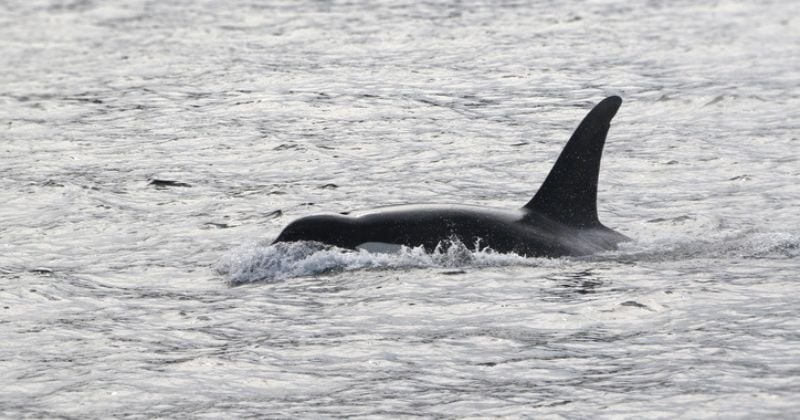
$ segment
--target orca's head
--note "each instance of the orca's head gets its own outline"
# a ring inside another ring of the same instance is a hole
[[[348,248],[354,248],[359,242],[354,242],[356,239],[351,228],[352,224],[349,217],[340,215],[312,215],[295,220],[285,227],[273,243],[303,241],[311,241]]]

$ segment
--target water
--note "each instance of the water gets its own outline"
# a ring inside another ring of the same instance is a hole
[[[796,417],[800,412],[800,304],[797,300],[800,127],[800,6],[795,2],[651,2],[637,6],[624,2],[383,2],[366,6],[342,2],[102,2],[86,1],[7,1],[0,5],[0,222],[0,412],[5,417],[439,416],[632,417]],[[619,250],[587,258],[529,259],[452,245],[431,256],[410,248],[394,255],[322,250],[304,244],[277,249],[267,245],[291,219],[316,212],[353,210],[388,204],[437,202],[515,207],[530,199],[574,127],[594,102],[613,93],[626,100],[612,125],[602,167],[599,208],[602,222],[637,240]]]

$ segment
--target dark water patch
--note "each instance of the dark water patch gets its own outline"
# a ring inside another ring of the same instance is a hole
[[[225,229],[231,227],[231,226],[226,223],[212,222],[208,222],[203,225],[203,228],[207,229],[210,228]]]
[[[281,144],[273,148],[273,150],[277,151],[290,150],[294,150],[301,149],[303,148],[299,145],[295,144]]]
[[[263,217],[265,219],[272,219],[277,218],[283,215],[283,214],[282,210],[278,209],[264,214]]]
[[[184,182],[174,180],[156,179],[151,179],[148,184],[157,188],[160,189],[171,187],[193,187],[189,184]]]
[[[633,307],[643,309],[645,309],[649,311],[653,311],[652,309],[645,305],[635,301],[630,300],[632,301],[626,301],[621,303],[620,306]]]
[[[675,224],[686,221],[693,220],[695,219],[691,216],[685,215],[682,216],[678,216],[673,218],[658,218],[647,220],[648,223],[654,223],[671,222]]]

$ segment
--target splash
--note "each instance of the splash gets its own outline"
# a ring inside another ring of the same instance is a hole
[[[782,232],[766,232],[748,231],[706,236],[702,239],[685,235],[674,235],[644,239],[640,241],[621,244],[620,249],[587,257],[551,259],[541,258],[528,258],[515,254],[501,254],[477,243],[470,247],[456,239],[445,240],[431,253],[426,252],[423,247],[401,247],[398,253],[372,253],[365,250],[349,250],[312,242],[292,242],[272,245],[268,242],[255,242],[242,245],[223,256],[217,266],[217,272],[225,277],[230,286],[256,282],[275,282],[292,278],[366,269],[433,268],[492,267],[505,266],[557,266],[579,261],[596,261],[630,263],[686,260],[708,258],[800,258],[800,235]]]
[[[400,251],[395,253],[371,253],[364,250],[349,250],[311,242],[294,242],[271,245],[267,242],[246,244],[232,250],[219,261],[216,271],[225,277],[230,285],[237,285],[255,282],[274,282],[290,278],[308,276],[363,269],[423,268],[432,267],[474,267],[547,264],[547,259],[527,258],[514,254],[502,254],[476,244],[472,249],[458,240],[443,241],[432,253],[426,252],[423,247],[401,247]]]

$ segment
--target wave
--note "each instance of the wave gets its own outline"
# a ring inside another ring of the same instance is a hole
[[[365,269],[422,268],[438,267],[445,268],[530,265],[539,266],[557,261],[541,258],[528,258],[515,254],[500,254],[488,248],[469,247],[457,240],[448,240],[439,245],[432,253],[426,252],[423,247],[401,247],[397,253],[372,253],[365,250],[351,250],[310,242],[279,243],[274,245],[264,242],[246,244],[232,250],[221,259],[217,266],[217,272],[226,277],[229,284],[236,285],[254,282],[268,282],[297,277],[310,276],[335,272]]]
[[[398,253],[373,253],[363,250],[349,250],[311,242],[280,243],[273,245],[266,241],[243,244],[224,255],[217,265],[216,272],[225,277],[229,285],[239,285],[256,282],[275,282],[291,278],[321,275],[338,272],[367,269],[428,268],[451,268],[517,266],[551,267],[567,264],[572,260],[628,263],[670,261],[704,258],[793,258],[800,257],[800,235],[782,232],[762,232],[751,231],[734,234],[721,234],[701,239],[690,237],[658,237],[622,244],[619,250],[586,257],[549,259],[545,258],[527,258],[519,255],[498,253],[488,248],[470,247],[457,240],[446,240],[430,254],[421,247],[401,247]]]
[[[800,257],[800,235],[784,232],[762,232],[752,230],[743,232],[708,234],[702,238],[688,237],[658,237],[622,244],[619,250],[610,254],[601,254],[598,258],[626,261],[669,261],[708,258],[791,258]]]

